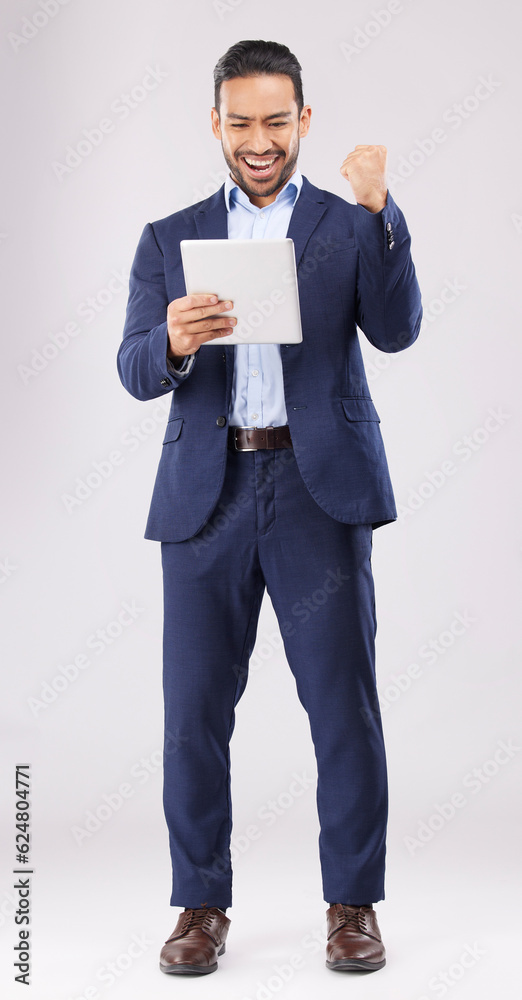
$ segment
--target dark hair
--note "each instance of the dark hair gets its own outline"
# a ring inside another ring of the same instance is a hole
[[[223,82],[239,77],[247,77],[263,75],[287,75],[292,81],[299,116],[304,105],[301,77],[301,67],[297,59],[287,46],[276,42],[260,40],[244,40],[232,45],[219,60],[214,69],[215,106],[219,114],[220,104],[220,89]]]

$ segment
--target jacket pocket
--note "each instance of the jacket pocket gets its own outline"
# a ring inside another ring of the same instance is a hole
[[[341,399],[346,419],[350,421],[375,421],[380,422],[380,418],[373,402],[369,397],[350,397]]]
[[[338,239],[332,238],[327,246],[326,251],[328,253],[334,253],[355,247],[355,237],[346,237],[348,238]]]
[[[179,437],[183,422],[184,417],[175,417],[168,421],[163,441],[163,445],[176,441]]]
[[[303,256],[303,261],[314,261],[316,266],[324,261],[328,261],[332,255],[355,247],[355,238],[348,237],[342,238],[329,237],[323,240],[318,240],[308,245]],[[312,266],[308,263],[308,267]]]

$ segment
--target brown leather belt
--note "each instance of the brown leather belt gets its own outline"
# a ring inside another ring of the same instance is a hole
[[[237,451],[251,451],[259,449],[270,449],[286,447],[292,447],[292,443],[288,425],[274,427],[270,426],[262,428],[229,426],[228,431],[228,446]]]

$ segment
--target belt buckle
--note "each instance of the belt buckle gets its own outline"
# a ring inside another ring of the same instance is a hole
[[[237,429],[257,429],[257,425],[254,426],[244,426],[234,427],[234,433],[233,437],[234,443],[234,450],[237,452],[242,451],[240,452],[247,451],[254,451],[259,449],[253,447],[249,448],[245,447],[245,448],[238,449],[237,444]]]

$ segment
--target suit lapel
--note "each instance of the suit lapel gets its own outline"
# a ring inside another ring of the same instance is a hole
[[[320,220],[327,210],[321,191],[303,177],[302,189],[294,207],[287,235],[294,240],[296,263],[298,267],[309,239]],[[206,201],[204,207],[199,208],[193,215],[199,239],[226,239],[228,235],[227,211],[222,187]]]
[[[321,191],[313,185],[303,175],[303,183],[300,194],[295,204],[286,237],[292,238],[294,242],[296,265],[298,269],[307,244],[314,230],[327,210]]]
[[[199,239],[228,239],[228,229],[227,212],[224,195],[224,184],[220,189],[205,202],[203,207],[194,212],[194,221]],[[235,356],[235,345],[222,345],[225,357],[226,367],[225,405],[228,410],[232,385]],[[208,351],[219,351],[218,346],[211,346]]]
[[[298,269],[307,244],[314,230],[327,210],[321,190],[315,187],[303,176],[302,188],[293,210],[287,234],[294,242],[296,265]],[[224,184],[194,214],[194,221],[199,239],[228,239],[227,212],[224,195]],[[223,345],[226,359],[227,379],[227,399],[229,399],[232,382],[235,350],[233,345]]]
[[[227,211],[223,192],[224,186],[223,184],[220,189],[206,201],[205,206],[197,210],[194,214],[194,219],[199,239],[228,239],[228,234]]]

